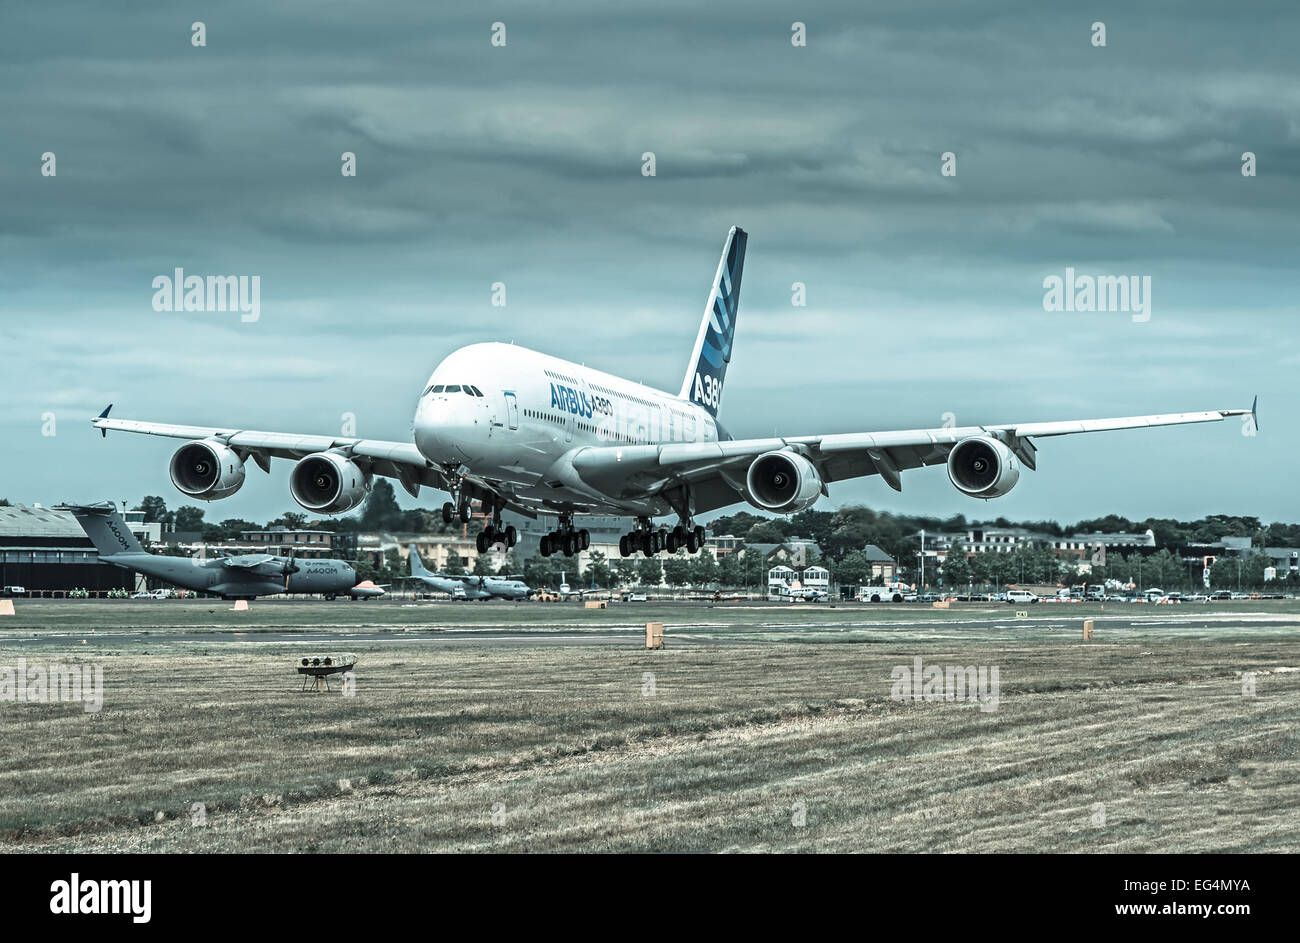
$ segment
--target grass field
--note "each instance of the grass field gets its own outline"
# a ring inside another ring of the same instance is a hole
[[[41,638],[40,648],[10,642],[0,649],[0,664],[83,661],[103,665],[104,710],[90,714],[73,704],[0,703],[0,851],[669,851],[1296,851],[1300,842],[1300,616],[1291,602],[1225,609],[1038,607],[1023,621],[1001,606],[942,611],[905,607],[621,607],[601,612],[566,606],[255,603],[251,613],[231,613],[228,603],[25,603],[0,626],[0,638]],[[336,633],[346,627],[390,631],[382,640],[331,645],[360,655],[355,697],[301,693],[292,665],[303,646],[258,637],[273,630]],[[997,711],[967,702],[892,701],[890,670],[919,656],[929,664],[997,666],[1002,684]],[[451,635],[472,628],[536,633],[540,642],[523,648],[473,636],[455,646],[409,634]],[[628,629],[627,644],[562,645],[546,637],[613,627]],[[646,653],[635,632],[647,618],[667,622],[667,649]],[[1098,618],[1097,639],[1084,643],[1077,628],[1085,614]],[[1255,672],[1254,696],[1243,694],[1242,672]],[[205,809],[206,825],[193,825],[195,803]],[[1144,624],[1107,627],[1117,616]]]

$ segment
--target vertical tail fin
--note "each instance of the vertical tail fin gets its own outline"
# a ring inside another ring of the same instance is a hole
[[[123,553],[147,553],[110,501],[95,505],[77,506],[64,506],[71,512],[95,547],[100,557],[104,558]]]
[[[410,576],[427,576],[432,574],[425,567],[416,547],[413,543],[409,545],[409,554]]]
[[[717,416],[727,366],[731,358],[747,238],[747,233],[738,227],[732,227],[727,237],[697,338],[679,396],[703,406],[712,416]]]

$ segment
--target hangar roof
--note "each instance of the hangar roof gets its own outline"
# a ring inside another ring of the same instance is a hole
[[[42,507],[17,506],[0,506],[0,537],[52,537],[85,538],[84,532],[71,513]]]

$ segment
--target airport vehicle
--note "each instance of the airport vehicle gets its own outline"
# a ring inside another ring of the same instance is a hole
[[[1040,598],[1035,592],[1024,590],[1014,589],[1006,591],[1005,596],[1006,602],[1010,604],[1021,603],[1038,603]]]
[[[232,555],[209,560],[158,555],[147,552],[132,533],[110,501],[93,505],[67,506],[97,550],[100,561],[160,579],[179,586],[229,599],[252,599],[260,596],[282,594],[323,594],[327,600],[350,593],[358,583],[352,566],[343,561],[326,559],[296,559],[265,554]]]
[[[188,497],[211,501],[232,495],[244,485],[247,459],[268,472],[272,458],[291,459],[290,493],[308,512],[338,515],[363,502],[375,474],[394,478],[415,498],[426,485],[449,493],[443,520],[469,522],[471,501],[478,500],[489,519],[483,531],[485,543],[509,541],[500,515],[507,507],[528,515],[556,513],[559,527],[541,540],[541,553],[571,556],[589,546],[590,534],[575,523],[584,513],[633,517],[637,524],[619,541],[622,555],[701,550],[706,534],[694,516],[745,501],[765,512],[790,513],[810,508],[834,482],[876,474],[891,488],[901,492],[903,470],[943,464],[954,487],[971,498],[992,499],[1009,493],[1025,468],[1036,469],[1037,439],[1073,434],[1219,421],[1232,416],[1255,416],[1255,407],[1103,419],[970,425],[958,427],[736,439],[718,421],[725,376],[732,357],[747,238],[746,231],[734,226],[728,234],[680,388],[674,395],[571,361],[505,343],[478,343],[453,351],[436,366],[419,394],[410,442],[184,425],[110,418],[111,404],[91,424],[102,433],[121,431],[189,440],[174,452],[169,467],[173,484]],[[654,518],[672,516],[678,521],[671,529],[654,525]]]
[[[164,589],[149,591],[140,591],[135,593],[130,596],[131,599],[152,599],[159,600],[168,599],[170,595],[168,591]]]
[[[901,603],[904,598],[904,593],[900,588],[887,586],[864,586],[859,588],[857,600],[874,603],[884,602]]]
[[[1209,597],[1210,601],[1224,601],[1233,599],[1233,595],[1230,591],[1224,590],[1219,590],[1211,593]]]
[[[648,596],[644,593],[626,592],[622,594],[622,601],[627,602],[648,602]]]
[[[532,590],[523,581],[506,577],[465,574],[446,574],[430,572],[424,565],[415,545],[411,544],[409,548],[410,574],[412,578],[437,591],[449,594],[454,599],[486,600],[491,598],[526,599]]]
[[[23,586],[17,585],[3,586],[3,596],[8,597],[26,596],[27,591]]]

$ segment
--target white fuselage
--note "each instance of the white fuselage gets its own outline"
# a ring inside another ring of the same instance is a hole
[[[480,343],[455,350],[438,365],[421,391],[412,429],[416,446],[427,459],[443,467],[463,465],[462,472],[487,481],[521,503],[535,508],[638,515],[668,514],[668,505],[656,496],[619,500],[569,483],[560,485],[549,473],[566,454],[585,447],[719,441],[719,428],[710,413],[688,400],[590,368],[524,348],[498,343]]]

